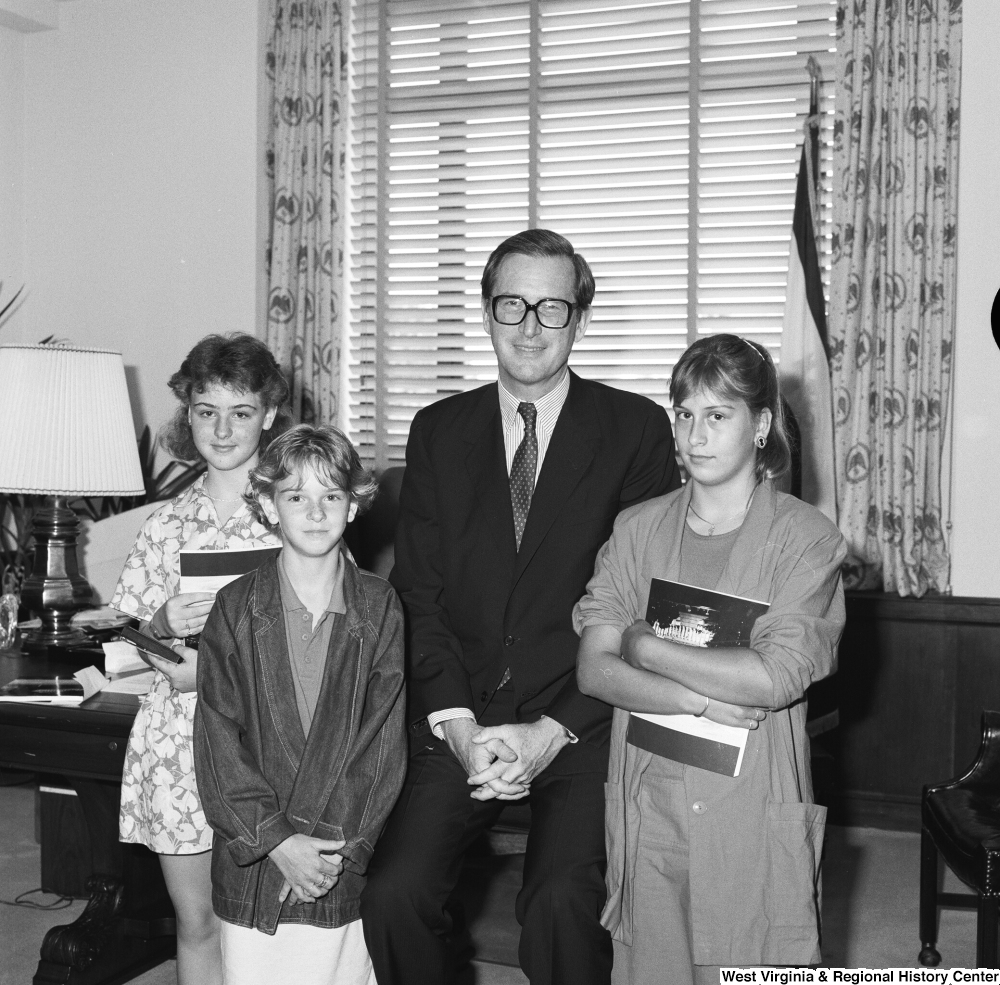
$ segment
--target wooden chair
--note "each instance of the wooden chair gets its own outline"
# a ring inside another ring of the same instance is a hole
[[[922,802],[920,889],[920,932],[922,947],[918,958],[924,966],[937,966],[942,958],[937,949],[938,907],[977,908],[977,968],[998,968],[998,919],[1000,899],[1000,711],[984,711],[982,718],[982,741],[976,759],[964,775],[939,785],[924,787]],[[938,856],[939,852],[947,865],[974,893],[943,893],[938,890]]]

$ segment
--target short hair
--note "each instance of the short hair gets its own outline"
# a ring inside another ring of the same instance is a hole
[[[159,440],[169,453],[183,462],[200,462],[204,460],[195,445],[188,415],[193,393],[203,392],[211,385],[222,385],[238,393],[252,393],[259,397],[265,410],[276,409],[277,413],[270,429],[262,432],[259,449],[262,453],[269,443],[292,424],[291,414],[285,405],[289,395],[289,387],[273,354],[262,341],[246,333],[232,333],[227,335],[213,334],[202,338],[188,353],[177,372],[170,377],[168,385],[180,402],[180,407],[161,430]]]
[[[765,408],[771,412],[772,420],[765,448],[756,448],[755,477],[758,482],[779,477],[789,470],[791,459],[791,450],[775,366],[766,348],[741,337],[730,334],[718,334],[698,339],[684,352],[672,371],[670,388],[672,402],[677,405],[702,389],[728,399],[743,401],[755,419]]]
[[[256,466],[249,473],[250,491],[243,496],[254,516],[271,531],[278,528],[267,519],[260,502],[261,496],[273,500],[278,484],[287,477],[310,467],[332,485],[348,493],[358,505],[357,516],[369,509],[378,492],[378,484],[371,471],[364,467],[353,444],[340,430],[331,425],[298,424],[272,441]]]
[[[564,237],[550,230],[538,229],[529,229],[510,237],[497,246],[490,256],[484,268],[481,283],[482,298],[489,299],[492,294],[499,267],[504,258],[514,254],[537,258],[554,257],[565,257],[571,261],[575,271],[575,304],[580,310],[590,309],[595,293],[595,281],[590,267],[584,257],[575,251],[571,243]]]

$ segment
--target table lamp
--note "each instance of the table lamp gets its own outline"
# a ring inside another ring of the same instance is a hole
[[[0,394],[0,491],[52,497],[51,502],[33,515],[34,563],[21,591],[22,604],[41,619],[41,628],[29,631],[24,642],[28,650],[53,645],[67,646],[86,642],[86,636],[70,623],[75,612],[92,604],[90,584],[80,575],[75,547],[81,523],[67,504],[67,498],[136,495],[145,492],[121,354],[113,351],[51,345],[0,345],[0,377],[4,381]]]

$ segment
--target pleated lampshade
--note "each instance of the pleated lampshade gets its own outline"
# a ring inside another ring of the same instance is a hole
[[[144,488],[121,354],[115,351],[43,345],[0,345],[0,491],[60,496],[138,495]]]

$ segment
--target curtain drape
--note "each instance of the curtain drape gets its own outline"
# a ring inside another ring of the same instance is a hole
[[[346,36],[339,3],[329,0],[298,2],[271,0],[267,69],[273,95],[267,150],[271,206],[267,342],[286,374],[292,389],[292,411],[298,420],[317,423],[335,423],[338,415],[341,345],[343,327],[342,286],[345,218],[345,155],[347,119]]]
[[[942,516],[945,428],[950,393],[955,296],[961,0],[839,0],[837,102],[834,136],[834,188],[830,323],[831,360],[834,395],[836,468],[840,524],[853,556],[847,571],[851,587],[879,587],[905,595],[949,590],[950,561]]]

